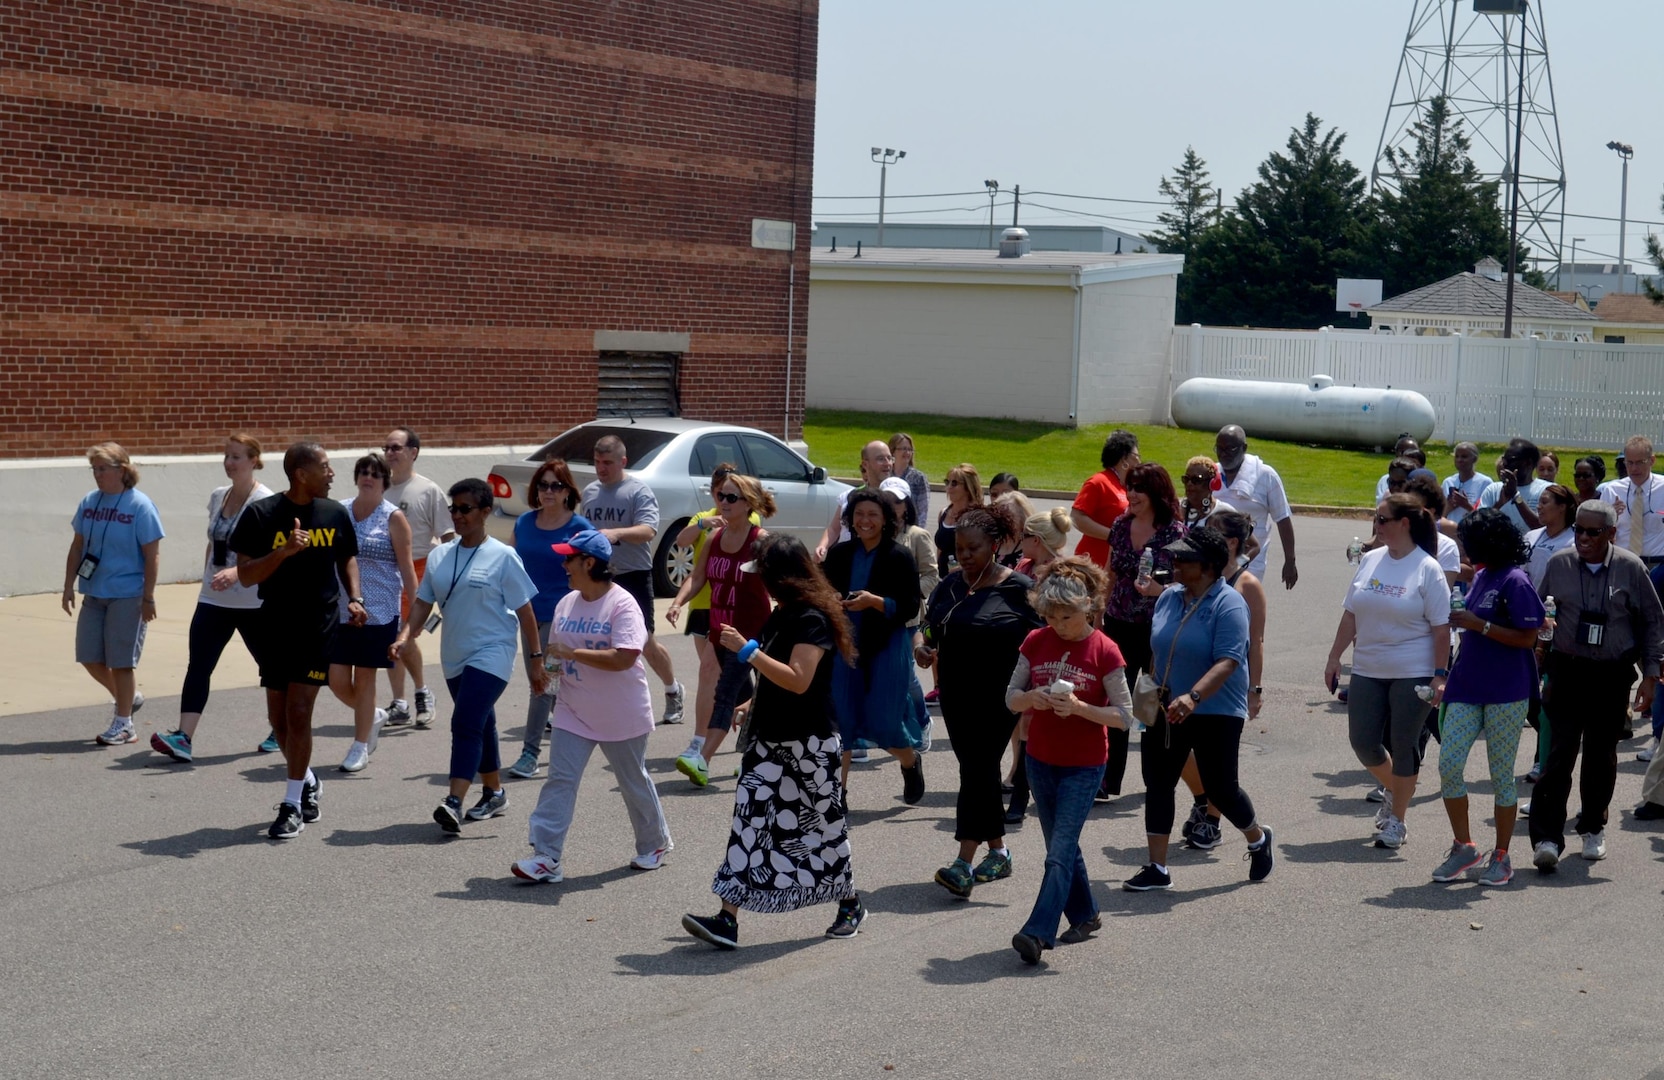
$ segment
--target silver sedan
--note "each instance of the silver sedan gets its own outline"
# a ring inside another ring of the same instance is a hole
[[[692,550],[673,541],[694,514],[710,508],[709,475],[724,461],[757,478],[776,500],[777,514],[766,523],[770,531],[793,534],[813,551],[849,485],[827,478],[825,469],[812,465],[782,441],[755,428],[675,418],[599,419],[570,429],[521,460],[494,464],[488,477],[496,506],[487,526],[490,534],[512,545],[512,522],[528,509],[525,489],[537,465],[550,458],[565,459],[580,490],[596,478],[591,461],[595,442],[605,435],[616,435],[625,444],[628,472],[652,489],[660,508],[659,529],[653,541],[655,586],[659,596],[670,596],[691,571]]]

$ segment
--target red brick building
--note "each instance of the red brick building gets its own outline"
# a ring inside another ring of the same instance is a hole
[[[672,357],[682,415],[752,423],[778,433],[789,411],[793,438],[801,422],[818,0],[7,0],[0,8],[0,458],[72,455],[104,437],[146,454],[217,452],[227,431],[246,428],[276,445],[306,435],[340,446],[374,445],[394,422],[410,423],[431,444],[535,442],[597,413],[599,366],[632,351]],[[795,252],[752,247],[753,218],[796,222]],[[788,272],[795,259],[797,281],[788,403]]]

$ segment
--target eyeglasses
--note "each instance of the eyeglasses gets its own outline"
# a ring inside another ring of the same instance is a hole
[[[395,454],[401,452],[407,448],[405,444],[385,444],[381,449],[388,454]]]
[[[466,504],[457,503],[452,504],[448,507],[449,513],[453,516],[459,516],[469,514],[481,508],[477,506]]]
[[[1606,532],[1608,527],[1603,525],[1598,527],[1590,527],[1574,526],[1573,531],[1577,535],[1589,538],[1597,538],[1601,536]]]
[[[717,493],[715,497],[718,501],[732,505],[739,502],[743,497],[741,494],[725,493]]]
[[[369,476],[378,479],[387,479],[385,474],[372,468],[363,468],[355,471],[355,478],[360,477]]]
[[[568,486],[564,483],[557,480],[553,481],[538,481],[536,486],[538,490],[552,492],[566,490]]]
[[[1182,482],[1188,484],[1206,484],[1211,482],[1212,477],[1207,475],[1186,475],[1182,477]]]
[[[1402,520],[1401,518],[1386,516],[1378,514],[1374,518],[1374,523],[1379,526],[1395,521]]]
[[[95,474],[113,470],[119,471],[121,466],[114,464],[95,464],[90,467]]]

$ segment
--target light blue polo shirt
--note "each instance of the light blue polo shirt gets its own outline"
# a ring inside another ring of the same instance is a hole
[[[1229,658],[1238,662],[1235,670],[1219,690],[1203,699],[1194,711],[1200,714],[1233,716],[1246,719],[1248,712],[1249,673],[1248,669],[1249,611],[1245,600],[1221,579],[1196,603],[1200,605],[1183,624],[1166,683],[1174,697],[1188,692],[1218,660]],[[1161,680],[1170,648],[1190,598],[1184,588],[1176,585],[1165,590],[1157,600],[1153,615],[1151,673]]]
[[[488,536],[477,548],[463,548],[457,539],[438,546],[429,554],[426,570],[417,591],[418,598],[435,604],[442,613],[441,638],[441,667],[446,678],[458,678],[466,667],[474,667],[507,681],[511,678],[519,642],[519,624],[515,612],[531,601],[538,591],[516,552],[508,546]]]

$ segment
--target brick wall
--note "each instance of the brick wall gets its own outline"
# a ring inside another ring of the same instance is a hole
[[[431,444],[533,443],[594,414],[596,330],[687,333],[680,392],[684,415],[778,428],[784,408],[789,259],[798,266],[790,413],[799,432],[806,319],[818,0],[109,0],[103,3],[5,0],[0,32],[0,458],[70,455],[109,437],[140,453],[214,452],[230,429],[249,429],[275,446],[305,435],[332,445],[375,445],[393,423],[409,423]],[[753,217],[797,221],[797,253],[751,249]]]

